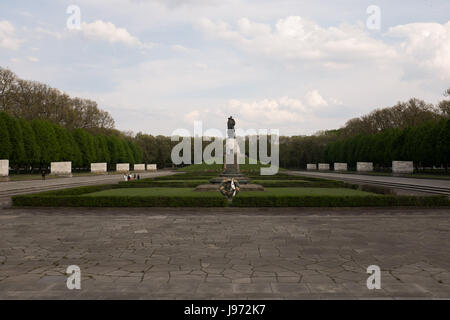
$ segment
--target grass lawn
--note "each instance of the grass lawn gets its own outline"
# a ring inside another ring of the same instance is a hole
[[[148,196],[152,197],[156,196],[165,197],[175,197],[179,196],[186,197],[224,197],[218,192],[197,192],[192,189],[194,188],[121,188],[117,189],[113,189],[96,192],[83,195],[95,197],[100,196],[123,196],[127,197],[137,196],[144,197]]]
[[[329,196],[365,196],[372,195],[370,196],[378,195],[373,193],[357,190],[345,188],[298,188],[265,188],[265,192],[250,191],[238,193],[238,197],[242,197],[249,196],[253,197],[258,196],[258,197],[271,196]]]
[[[238,197],[250,196],[254,197],[255,196],[261,197],[270,196],[350,196],[360,196],[375,195],[377,194],[362,191],[344,188],[266,188],[264,192],[248,191],[239,193]],[[197,192],[190,188],[126,188],[122,189],[114,189],[91,193],[84,195],[93,197],[100,196],[181,196],[204,197],[224,197],[218,192]]]

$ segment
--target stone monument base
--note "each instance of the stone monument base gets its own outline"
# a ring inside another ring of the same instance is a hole
[[[241,184],[240,187],[240,191],[264,191],[264,187],[260,185],[256,184]],[[219,184],[204,184],[198,186],[193,190],[195,191],[219,191]],[[241,183],[240,179],[238,183]]]
[[[237,180],[241,184],[248,184],[250,181],[250,179],[239,173],[235,174],[229,173],[224,173],[217,177],[210,180],[210,183],[215,184],[220,184],[225,179],[229,179],[233,178]]]

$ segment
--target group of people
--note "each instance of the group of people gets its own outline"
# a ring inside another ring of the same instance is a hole
[[[130,174],[126,175],[128,174],[124,174],[124,181],[132,181],[133,179],[136,180],[140,180],[140,175],[138,174],[133,174],[135,175]]]

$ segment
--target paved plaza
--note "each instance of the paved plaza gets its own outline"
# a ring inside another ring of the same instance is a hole
[[[73,299],[227,299],[261,299],[408,298],[450,298],[450,209],[358,209],[302,208],[232,209],[226,208],[202,209],[114,208],[102,209],[7,209],[0,210],[0,299],[36,299],[40,298]],[[81,290],[67,290],[65,270],[70,264],[81,267]],[[377,265],[382,269],[380,290],[367,290],[368,265]]]

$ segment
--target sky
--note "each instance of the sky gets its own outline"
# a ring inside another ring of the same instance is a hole
[[[181,127],[193,132],[194,121],[202,121],[204,130],[211,128],[226,129],[226,118],[233,115],[238,127],[244,129],[278,129],[281,135],[308,135],[323,130],[341,128],[349,119],[366,114],[377,108],[389,107],[415,96],[433,104],[443,99],[443,93],[450,85],[450,0],[402,0],[378,1],[352,0],[332,1],[270,0],[39,0],[1,0],[0,5],[0,66],[9,68],[21,78],[42,82],[74,96],[95,100],[101,108],[111,113],[119,130],[168,135]],[[79,7],[80,19],[69,9],[70,5]]]

